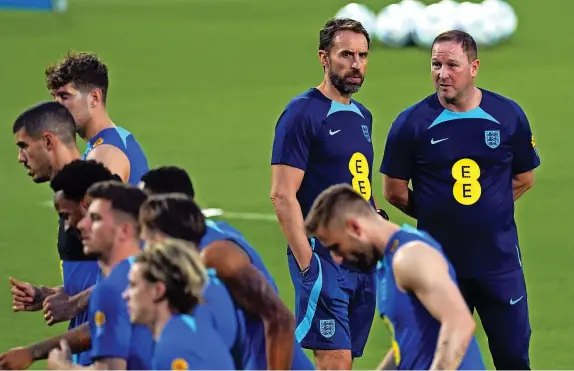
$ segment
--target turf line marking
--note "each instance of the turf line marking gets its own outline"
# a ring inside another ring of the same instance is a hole
[[[221,217],[230,219],[243,220],[262,221],[277,222],[277,218],[275,214],[256,213],[244,212],[232,212],[224,211],[218,208],[207,208],[202,210],[203,214],[208,218]],[[46,201],[41,203],[41,206],[53,208],[53,201]]]

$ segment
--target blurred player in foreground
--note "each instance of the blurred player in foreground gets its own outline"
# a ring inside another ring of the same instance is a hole
[[[248,314],[246,318],[247,328],[246,340],[250,345],[243,360],[243,369],[313,369],[313,366],[293,337],[293,316],[279,298],[276,285],[260,256],[238,231],[223,222],[206,221],[200,209],[191,199],[180,194],[152,195],[140,209],[140,222],[142,229],[142,237],[147,240],[154,240],[168,237],[181,239],[199,246],[204,264],[209,268],[215,269],[217,275],[229,290],[238,306]],[[152,189],[165,188],[152,180],[166,179],[165,177],[157,178],[150,176],[144,184]]]
[[[296,298],[295,312],[298,323],[295,333],[297,341],[305,348],[313,350],[318,369],[352,369],[352,358],[361,357],[372,325],[376,305],[374,272],[361,272],[346,263],[340,266],[333,261],[328,252],[319,241],[309,240],[305,234],[303,220],[319,193],[333,184],[349,183],[367,200],[374,204],[371,187],[373,154],[372,135],[372,116],[369,110],[351,97],[361,89],[367,66],[370,43],[369,35],[360,22],[349,19],[332,19],[325,24],[319,34],[319,57],[325,78],[317,88],[313,88],[291,100],[280,117],[276,126],[271,158],[272,172],[271,199],[288,246],[288,261]]]
[[[226,345],[219,334],[213,327],[213,322],[198,320],[194,315],[190,315],[202,300],[202,294],[208,280],[208,275],[195,246],[180,240],[167,239],[160,242],[147,243],[144,250],[136,257],[129,274],[129,286],[123,295],[128,304],[130,318],[133,323],[144,325],[151,329],[156,342],[153,351],[152,370],[228,370],[235,369],[235,365]]]
[[[406,370],[421,369],[442,370],[465,369],[477,370],[485,368],[479,348],[473,335],[475,323],[457,286],[454,270],[445,257],[439,244],[429,236],[409,226],[400,227],[381,218],[373,207],[349,185],[335,185],[322,192],[314,203],[305,221],[306,230],[309,235],[318,238],[337,260],[347,262],[364,271],[377,267],[379,312],[387,324],[393,337],[391,349],[379,369],[402,369]]]
[[[118,176],[110,172],[103,164],[90,160],[86,161],[74,160],[58,172],[50,184],[55,192],[55,206],[71,230],[77,228],[77,223],[86,216],[87,210],[90,200],[87,194],[88,189],[97,182],[113,180],[119,180]],[[81,352],[90,348],[90,335],[88,323],[83,323],[64,335],[42,341],[26,347],[14,348],[4,354],[0,355],[0,366],[5,369],[26,369],[35,361],[47,358],[49,353],[53,348],[58,346],[59,339],[64,338],[73,344],[72,348],[74,352]],[[82,353],[90,358],[79,363],[83,365],[92,365],[91,351]],[[87,313],[84,321],[88,321]],[[98,256],[88,253],[89,256]]]
[[[136,255],[141,251],[138,237],[140,232],[137,220],[140,206],[146,200],[146,195],[139,189],[114,181],[97,183],[88,190],[88,196],[91,200],[87,213],[78,226],[81,231],[86,252],[98,256],[98,260],[105,278],[96,285],[90,298],[89,315],[92,360],[94,369],[143,370],[151,368],[151,357],[153,350],[153,336],[146,326],[131,325],[126,303],[122,296],[124,291],[128,286],[128,273]],[[70,348],[65,340],[61,340],[61,347],[50,352],[48,363],[50,369],[83,369],[70,363]]]
[[[66,106],[74,116],[77,132],[88,144],[83,159],[93,159],[103,163],[115,174],[119,175],[123,181],[133,185],[137,185],[142,175],[149,170],[146,157],[132,133],[114,124],[108,115],[106,106],[109,82],[107,66],[93,53],[75,53],[69,52],[64,59],[49,67],[45,70],[47,88],[55,99]]]
[[[65,226],[65,218],[60,216],[57,243],[63,286],[56,287],[35,286],[11,277],[13,306],[13,311],[34,311],[43,310],[45,320],[49,326],[59,322],[70,320],[69,330],[87,321],[87,308],[89,293],[84,291],[95,284],[100,274],[96,259],[84,254],[78,230]],[[19,150],[18,159],[28,170],[28,174],[37,184],[52,180],[65,165],[81,158],[76,141],[75,122],[73,116],[62,104],[55,102],[41,102],[23,112],[14,122],[13,133]],[[76,356],[75,361],[83,365],[90,364],[90,354],[84,353]],[[30,362],[47,356],[47,354],[32,353]],[[15,365],[16,368],[25,368],[29,365]],[[0,367],[5,367],[1,358]]]
[[[476,43],[470,35],[461,31],[448,31],[438,36],[432,45],[431,67],[436,93],[406,109],[394,121],[390,130],[381,167],[385,196],[389,202],[418,221],[418,229],[426,231],[439,241],[456,270],[460,288],[472,313],[476,308],[487,336],[490,349],[496,369],[530,369],[529,348],[531,329],[529,319],[526,287],[514,213],[514,202],[533,186],[535,169],[540,163],[528,119],[520,106],[510,99],[475,86],[474,80],[478,73],[480,63]],[[413,188],[409,190],[409,180]]]
[[[225,346],[233,356],[235,369],[249,369],[258,365],[251,363],[250,345],[249,338],[245,337],[246,313],[237,306],[226,286],[219,279],[214,269],[209,269],[209,277],[203,295],[206,303],[196,306],[193,315],[199,321],[211,321],[223,340]],[[174,166],[166,166],[151,170],[142,177],[140,187],[150,194],[177,192],[181,195],[193,197],[195,193],[189,176],[185,170]],[[191,248],[198,248],[191,243],[187,246]]]

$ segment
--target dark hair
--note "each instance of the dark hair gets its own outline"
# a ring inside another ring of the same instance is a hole
[[[150,170],[146,174],[142,176],[141,180],[144,184],[144,188],[153,194],[172,193],[181,193],[186,195],[191,198],[194,198],[195,194],[192,182],[187,172],[182,168],[174,166],[165,166]]]
[[[47,88],[50,90],[57,89],[70,83],[75,88],[79,90],[91,90],[97,88],[102,91],[102,99],[105,105],[107,97],[108,83],[108,67],[100,60],[96,54],[82,52],[76,53],[69,51],[65,58],[57,63],[48,67],[45,72]]]
[[[206,219],[198,205],[190,198],[182,194],[163,194],[149,197],[140,210],[140,225],[160,232],[170,237],[187,241],[198,245],[205,234],[207,229],[206,224]]]
[[[48,132],[53,134],[61,140],[65,145],[76,145],[76,123],[70,111],[63,105],[54,101],[48,101],[39,103],[29,108],[19,115],[13,125],[13,135],[23,128],[29,136],[36,140],[41,138],[44,133]]]
[[[99,182],[113,180],[118,180],[118,176],[111,173],[111,171],[101,163],[93,160],[74,160],[58,171],[49,184],[54,192],[62,191],[66,198],[79,203],[84,197],[91,186]]]
[[[335,36],[337,32],[346,30],[351,31],[357,33],[363,34],[367,40],[368,47],[370,44],[370,36],[366,30],[360,22],[349,18],[334,18],[327,21],[327,22],[320,31],[319,36],[319,50],[330,50]]]
[[[101,199],[109,201],[113,210],[125,213],[137,221],[139,216],[139,210],[141,206],[147,198],[146,193],[136,187],[117,181],[107,181],[94,184],[88,190],[87,194],[94,199]]]
[[[167,239],[167,240],[148,242],[143,250],[135,259],[135,263],[142,266],[142,278],[151,283],[162,282],[165,287],[164,296],[158,300],[166,299],[171,309],[177,313],[188,314],[199,304],[203,302],[202,296],[208,277],[207,271],[201,260],[198,250],[192,244],[181,240]]]
[[[453,42],[457,44],[460,44],[463,51],[467,56],[469,61],[472,62],[478,58],[478,50],[477,45],[475,41],[471,35],[463,31],[457,30],[451,30],[442,33],[437,36],[432,43],[431,50],[434,45],[439,43],[446,42]]]
[[[348,184],[339,184],[331,186],[323,191],[319,195],[315,200],[305,220],[305,229],[308,236],[314,236],[319,228],[329,226],[333,220],[347,213],[352,213],[360,215],[371,215],[380,218],[376,211],[368,201]]]

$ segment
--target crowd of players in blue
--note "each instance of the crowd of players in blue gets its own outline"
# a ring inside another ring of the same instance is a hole
[[[47,359],[50,369],[297,369],[351,369],[353,359],[362,356],[378,302],[379,312],[392,331],[392,350],[383,353],[382,369],[485,369],[475,337],[471,312],[476,306],[486,327],[504,326],[488,297],[509,293],[516,324],[512,334],[487,333],[497,368],[529,369],[528,347],[530,331],[523,280],[513,213],[513,190],[513,175],[529,172],[540,164],[526,117],[515,102],[481,89],[478,106],[464,113],[444,109],[440,94],[455,88],[455,79],[440,78],[436,93],[398,115],[389,135],[381,171],[389,185],[405,186],[403,194],[385,198],[419,221],[419,226],[437,239],[412,227],[391,224],[372,196],[373,120],[370,111],[350,97],[363,83],[370,38],[358,22],[346,19],[329,21],[320,32],[320,57],[326,73],[323,83],[290,101],[277,123],[272,157],[273,173],[272,199],[289,246],[287,259],[296,294],[295,317],[280,299],[277,287],[259,254],[237,230],[225,222],[206,219],[194,199],[194,189],[186,170],[170,166],[150,170],[142,147],[130,132],[115,125],[106,112],[108,82],[107,67],[92,53],[72,53],[46,71],[47,86],[56,101],[39,103],[23,112],[12,125],[20,160],[36,183],[50,182],[59,219],[58,244],[63,282],[61,287],[36,286],[11,277],[14,311],[42,311],[48,324],[70,320],[68,333],[0,354],[1,369],[26,369],[36,360]],[[192,277],[172,260],[174,255],[198,272],[207,272],[198,299],[190,291]],[[479,215],[492,214],[490,229],[505,229],[494,237],[485,230],[468,231],[461,221],[482,226]],[[481,195],[493,191],[497,196],[477,204],[475,221],[457,209],[474,204]],[[463,125],[472,120],[471,139],[456,139],[450,125]],[[164,290],[141,295],[141,279],[153,286],[159,281]],[[471,182],[454,179],[446,188],[441,179],[454,177],[458,166]],[[88,145],[82,156],[76,143],[76,132]],[[458,39],[444,39],[458,47],[465,58],[468,52]],[[303,348],[314,350],[315,366],[304,353]],[[457,63],[449,50],[444,57],[448,66]],[[169,244],[171,261],[157,244]],[[446,197],[439,192],[447,192],[453,204],[435,203]],[[407,185],[412,178],[416,193],[414,199]],[[484,245],[495,246],[494,253],[484,254]],[[433,69],[443,61],[439,55],[433,57]],[[497,341],[516,341],[518,345],[497,345]],[[469,255],[480,264],[465,265]],[[479,276],[487,270],[490,286]],[[332,99],[333,91],[345,99]],[[428,277],[441,277],[438,284]],[[297,206],[288,202],[292,194]],[[427,256],[426,262],[414,257]]]

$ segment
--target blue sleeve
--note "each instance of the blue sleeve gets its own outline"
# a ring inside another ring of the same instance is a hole
[[[271,165],[288,165],[306,171],[313,134],[312,124],[306,117],[303,108],[292,104],[288,106],[279,119],[275,129],[275,135],[273,143]]]
[[[92,357],[93,361],[103,358],[118,358],[127,360],[131,343],[132,325],[129,319],[126,302],[122,299],[122,291],[124,290],[114,286],[106,282],[107,284],[94,291],[90,299],[93,303],[93,310],[90,316],[91,328],[93,328],[92,337]]]
[[[540,165],[540,160],[527,116],[517,104],[515,107],[517,111],[517,122],[515,131],[511,141],[513,157],[512,168],[513,174],[520,174],[534,169]]]
[[[410,180],[412,175],[412,169],[414,145],[414,129],[408,120],[411,110],[405,110],[398,116],[392,124],[388,134],[381,166],[379,171],[391,178],[406,180]]]

